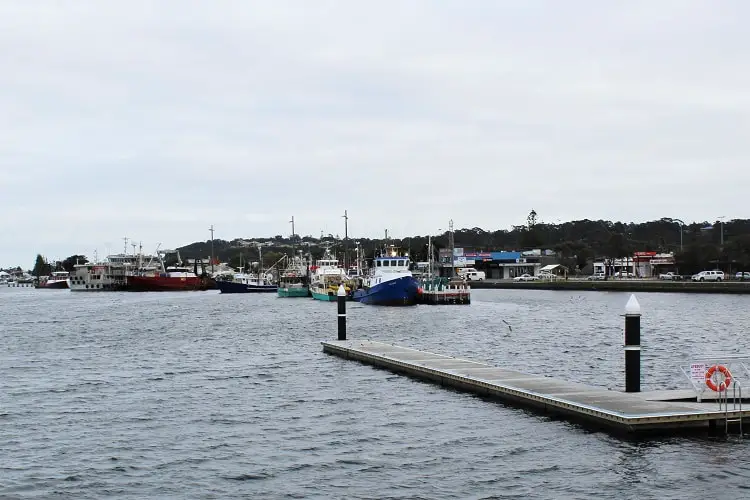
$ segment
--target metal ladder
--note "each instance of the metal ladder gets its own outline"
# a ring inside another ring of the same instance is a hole
[[[724,391],[719,391],[718,398],[720,412],[723,404],[725,415],[725,433],[728,434],[728,428],[730,423],[739,423],[739,435],[741,439],[743,437],[742,416],[742,390],[741,385],[735,378],[732,382],[733,395],[732,400],[733,405],[732,410],[734,411],[739,410],[739,416],[735,418],[729,418],[729,410],[728,385],[724,387]]]

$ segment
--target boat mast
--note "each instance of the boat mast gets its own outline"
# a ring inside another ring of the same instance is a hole
[[[209,230],[211,234],[211,270],[213,276],[214,270],[214,227],[212,224],[209,229]]]
[[[453,231],[454,231],[453,221],[452,218],[449,222],[449,237],[450,259],[450,273],[449,275],[451,278],[454,277],[455,269],[455,261],[454,254],[455,250],[454,235]]]
[[[262,256],[262,248],[260,244],[258,245],[259,255],[258,275],[258,281],[260,284],[260,278],[263,267]]]
[[[349,268],[348,259],[348,214],[346,209],[343,216],[345,223],[345,227],[344,250],[344,268],[348,273],[348,266]]]
[[[292,255],[296,255],[296,251],[295,242],[296,241],[295,237],[295,233],[294,216],[292,216],[290,221],[292,228],[292,234],[291,238],[292,242]]]
[[[432,234],[428,235],[428,279],[432,280],[432,250],[431,235]]]

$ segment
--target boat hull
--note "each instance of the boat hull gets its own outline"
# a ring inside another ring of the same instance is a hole
[[[304,286],[305,287],[278,287],[277,292],[278,297],[290,298],[293,297],[310,297],[310,291],[308,287]]]
[[[84,283],[82,284],[71,284],[70,290],[73,292],[102,292],[123,291],[127,291],[127,286],[123,283],[104,283],[94,284]]]
[[[49,289],[66,289],[70,288],[67,280],[57,280],[59,281],[47,282],[36,287],[38,288]]]
[[[216,286],[220,291],[220,293],[272,293],[277,291],[277,285],[260,285],[227,281],[216,281]]]
[[[311,289],[311,293],[314,300],[327,301],[332,302],[337,300],[337,296],[336,293],[328,289]]]
[[[184,291],[205,290],[210,286],[198,277],[180,277],[158,276],[132,276],[127,278],[127,291]]]
[[[395,279],[380,283],[371,287],[365,287],[354,291],[353,296],[353,300],[364,304],[388,306],[404,306],[415,305],[417,302],[419,284],[417,280],[411,276],[404,276]]]

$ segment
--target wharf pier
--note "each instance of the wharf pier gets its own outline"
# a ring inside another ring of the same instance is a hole
[[[35,286],[34,283],[30,282],[7,282],[6,285],[11,288],[16,288],[20,287],[25,288],[31,288]]]
[[[418,303],[423,304],[437,305],[442,304],[470,304],[471,300],[471,289],[467,282],[463,280],[452,280],[445,278],[428,278],[421,280],[420,285],[421,292],[418,295]]]
[[[536,375],[474,361],[371,340],[347,340],[345,290],[340,286],[338,297],[338,340],[321,342],[324,353],[359,362],[482,396],[498,399],[510,404],[531,408],[619,434],[667,434],[694,430],[723,431],[728,434],[731,429],[737,429],[742,437],[742,422],[750,420],[750,407],[742,405],[743,400],[741,387],[724,366],[691,365],[691,370],[697,370],[698,379],[716,387],[720,399],[701,402],[696,394],[695,400],[684,401],[691,396],[684,391],[666,391],[640,392],[640,306],[635,296],[631,296],[625,309],[624,349],[625,353],[625,393],[540,375]],[[713,372],[724,372],[727,376],[720,380]]]
[[[474,289],[510,289],[543,290],[598,291],[627,292],[694,293],[746,294],[750,294],[750,281],[697,282],[687,281],[670,281],[647,279],[629,279],[600,280],[570,279],[542,280],[519,282],[511,280],[494,280],[472,281],[470,286]]]
[[[369,340],[322,341],[324,352],[436,383],[458,389],[555,414],[610,430],[627,434],[649,432],[672,432],[689,428],[725,428],[727,423],[736,424],[741,419],[750,419],[750,406],[746,409],[734,408],[732,404],[720,408],[716,402],[710,403],[655,401],[651,393],[626,393],[569,382],[549,377],[529,374],[472,361]]]

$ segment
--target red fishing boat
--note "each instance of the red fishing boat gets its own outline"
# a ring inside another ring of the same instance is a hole
[[[188,268],[176,267],[168,267],[163,273],[156,270],[145,271],[138,274],[127,277],[127,289],[133,291],[176,291],[199,290],[204,290],[208,287],[205,281]]]

